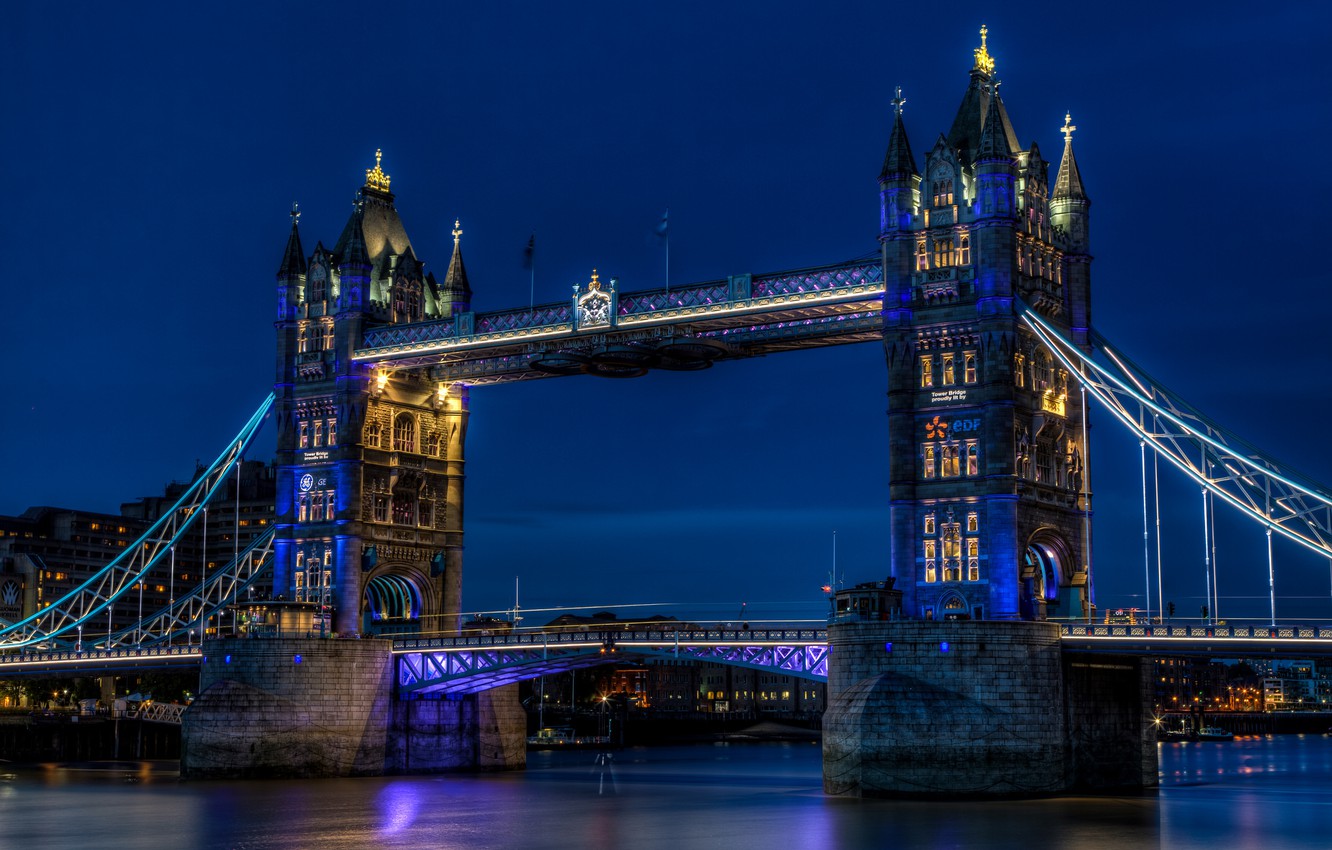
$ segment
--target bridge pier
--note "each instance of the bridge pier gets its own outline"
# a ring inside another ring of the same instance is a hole
[[[1131,657],[1087,656],[1063,652],[1057,624],[1036,622],[935,621],[841,622],[829,626],[828,707],[823,719],[825,792],[837,795],[911,797],[1016,797],[1074,792],[1128,793],[1157,785],[1156,752],[1149,707],[1146,662]]]
[[[515,687],[445,701],[396,701],[390,640],[338,640],[305,638],[219,639],[206,643],[198,697],[183,717],[181,745],[181,776],[191,778],[312,778],[517,768],[525,766],[525,721]]]

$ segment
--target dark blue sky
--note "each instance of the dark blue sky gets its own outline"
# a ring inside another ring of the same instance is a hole
[[[671,208],[671,279],[683,282],[841,261],[876,250],[877,186],[896,84],[904,86],[907,129],[918,158],[951,124],[983,22],[1017,135],[1058,165],[1064,111],[1072,111],[1078,160],[1092,205],[1094,324],[1151,372],[1220,421],[1318,480],[1331,481],[1327,271],[1324,205],[1332,193],[1324,155],[1332,130],[1323,59],[1332,13],[1317,3],[1108,4],[1099,12],[1074,3],[987,5],[750,3],[258,4],[124,6],[10,2],[0,44],[5,119],[0,134],[9,200],[0,210],[7,281],[0,340],[6,368],[0,429],[0,514],[43,503],[110,511],[213,458],[273,382],[275,282],[293,200],[301,202],[304,246],[335,241],[377,147],[417,253],[442,275],[457,217],[478,311],[526,304],[530,280],[520,261],[529,233],[537,233],[537,301],[561,299],[595,267],[628,290],[659,285],[665,258],[650,230]],[[798,603],[816,617],[837,531],[838,570],[852,583],[886,574],[886,372],[880,347],[865,345],[730,363],[701,374],[656,373],[629,383],[570,378],[474,391],[469,444],[465,608],[511,605],[514,575],[522,578],[524,606],[697,600],[732,618],[741,604]],[[1132,605],[1143,584],[1137,447],[1103,414],[1094,418],[1098,602]],[[1166,485],[1167,597],[1196,612],[1203,577],[1196,487]],[[1261,532],[1227,519],[1221,528],[1223,613],[1266,612],[1266,569]],[[1332,616],[1327,563],[1278,546],[1278,590],[1320,617]]]

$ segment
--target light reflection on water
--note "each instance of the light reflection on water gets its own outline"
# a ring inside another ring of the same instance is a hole
[[[502,848],[762,848],[766,850],[830,850],[857,847],[1110,850],[1223,847],[1227,850],[1323,850],[1332,834],[1332,738],[1290,736],[1211,743],[1161,745],[1162,790],[1139,797],[1067,798],[1028,801],[939,803],[826,798],[821,792],[820,749],[812,744],[712,745],[618,751],[600,766],[592,752],[533,753],[526,773],[289,782],[178,782],[173,763],[18,767],[0,764],[0,846],[33,850],[117,845],[264,850],[385,847]]]

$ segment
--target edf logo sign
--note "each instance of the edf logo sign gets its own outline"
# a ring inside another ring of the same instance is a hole
[[[955,439],[961,435],[978,432],[981,428],[981,418],[977,416],[956,418],[950,421],[943,420],[938,414],[925,423],[925,431],[926,439],[935,440],[944,440],[951,437]]]

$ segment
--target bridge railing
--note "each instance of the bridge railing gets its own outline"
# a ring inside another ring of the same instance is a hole
[[[645,643],[666,644],[717,644],[721,643],[750,644],[827,642],[827,629],[794,629],[649,630],[617,630],[558,632],[503,632],[491,634],[472,634],[457,636],[433,636],[395,639],[392,646],[395,653],[429,650],[472,649],[490,647],[526,647]]]
[[[1197,626],[1150,624],[1066,624],[1061,626],[1062,635],[1066,637],[1151,638],[1224,638],[1251,641],[1255,640],[1290,641],[1323,640],[1332,641],[1332,626],[1289,625],[1285,626]]]
[[[188,646],[162,646],[105,650],[101,649],[41,651],[24,650],[0,653],[0,676],[4,675],[6,669],[16,670],[26,667],[40,667],[50,665],[76,665],[83,664],[94,666],[100,662],[128,662],[136,659],[180,657],[199,657],[202,649],[196,644]]]

